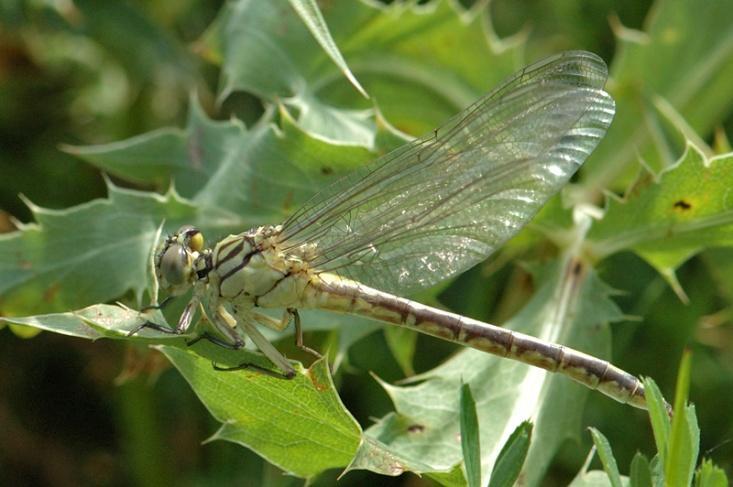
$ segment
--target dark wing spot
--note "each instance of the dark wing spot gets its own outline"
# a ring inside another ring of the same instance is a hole
[[[673,208],[678,209],[684,211],[690,210],[692,208],[692,204],[688,202],[683,199],[680,199],[674,203]]]
[[[331,167],[327,166],[322,166],[320,171],[322,175],[329,175],[333,174],[334,170]]]

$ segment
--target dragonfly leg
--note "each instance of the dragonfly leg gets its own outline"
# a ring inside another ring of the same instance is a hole
[[[295,343],[296,347],[315,356],[318,359],[323,358],[321,354],[313,349],[305,345],[303,339],[303,335],[300,317],[297,309],[293,308],[287,308],[286,313],[293,319],[295,330]]]
[[[149,328],[163,333],[170,334],[178,334],[177,331],[166,326],[162,325],[146,320],[137,326],[127,333],[128,337],[136,334],[140,331],[145,328]]]
[[[288,360],[268,341],[251,321],[242,315],[238,314],[236,318],[229,313],[225,308],[220,307],[215,315],[214,322],[225,324],[233,331],[235,330],[237,325],[241,325],[245,332],[252,340],[259,350],[278,368],[283,372],[282,377],[292,379],[296,374],[295,370]],[[237,367],[240,369],[247,368],[258,368],[251,365],[253,364],[244,363]]]
[[[141,312],[143,312],[151,310],[161,310],[174,299],[174,296],[167,296],[162,302],[154,304],[151,304],[140,309]]]
[[[256,322],[268,328],[278,332],[282,332],[286,328],[290,321],[290,314],[286,311],[280,320],[273,318],[268,315],[252,310],[247,310],[245,314],[252,317]]]
[[[232,371],[245,370],[252,370],[265,375],[276,378],[288,380],[292,379],[295,375],[290,375],[286,373],[282,373],[271,370],[257,365],[252,363],[245,363],[247,362],[231,367],[223,367],[216,364],[212,362],[213,368],[217,371],[228,372]]]
[[[244,341],[239,338],[239,341],[234,343],[228,342],[221,338],[215,336],[207,332],[205,332],[200,335],[186,342],[186,346],[192,346],[199,341],[203,339],[208,341],[213,344],[230,350],[238,350],[244,347]]]
[[[175,329],[155,323],[149,320],[144,321],[127,333],[128,337],[136,334],[144,328],[149,328],[167,334],[174,334],[178,335],[185,334],[191,325],[195,309],[198,305],[199,301],[195,296],[186,306]],[[172,300],[171,296],[159,304],[147,306],[140,311],[154,309],[160,309]]]
[[[244,347],[245,343],[243,339],[239,335],[234,327],[230,326],[226,321],[221,319],[218,314],[213,314],[213,319],[209,320],[217,331],[221,333],[224,338],[216,336],[208,332],[205,332],[186,342],[187,346],[191,346],[203,339],[208,341],[213,344],[229,350],[238,350]],[[206,313],[208,318],[209,313]]]

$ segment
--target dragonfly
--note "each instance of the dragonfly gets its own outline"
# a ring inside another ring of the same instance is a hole
[[[160,243],[154,257],[155,274],[161,288],[172,298],[194,289],[175,329],[147,321],[129,333],[133,334],[146,327],[169,333],[186,334],[199,307],[211,325],[200,337],[227,348],[240,349],[248,337],[286,379],[296,376],[294,368],[257,328],[261,325],[281,332],[293,322],[297,347],[318,355],[304,344],[299,309],[321,309],[357,315],[406,328],[561,374],[624,403],[645,409],[644,388],[638,378],[607,362],[571,348],[422,304],[402,297],[461,273],[484,259],[527,224],[543,205],[564,186],[604,136],[615,114],[614,100],[603,90],[608,74],[604,60],[589,52],[570,50],[529,65],[432,132],[410,142],[333,182],[281,224],[257,227],[225,238],[207,249],[200,229],[186,225]],[[264,313],[266,309],[283,310],[281,320]],[[239,368],[258,367],[245,363]]]

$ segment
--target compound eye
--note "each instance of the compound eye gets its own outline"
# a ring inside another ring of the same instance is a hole
[[[183,242],[187,247],[196,252],[203,250],[204,244],[203,234],[195,227],[191,225],[184,225],[179,228],[175,235],[178,239],[178,242]]]
[[[160,276],[164,279],[171,285],[179,285],[185,283],[190,272],[190,265],[188,256],[182,246],[175,244],[171,244],[165,251],[160,262]]]
[[[204,239],[202,234],[199,230],[194,230],[194,232],[189,235],[189,240],[188,244],[190,248],[194,251],[199,252],[203,250],[204,244]]]

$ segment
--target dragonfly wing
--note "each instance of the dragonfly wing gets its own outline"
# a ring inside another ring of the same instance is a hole
[[[434,131],[403,146],[340,179],[313,198],[283,224],[281,236],[283,248],[292,252],[314,243],[316,251],[304,252],[315,269],[337,273],[385,291],[407,293],[422,289],[463,271],[487,257],[531,219],[541,206],[566,183],[606,133],[614,114],[614,100],[602,89],[608,75],[604,61],[590,53],[572,50],[530,65]]]

